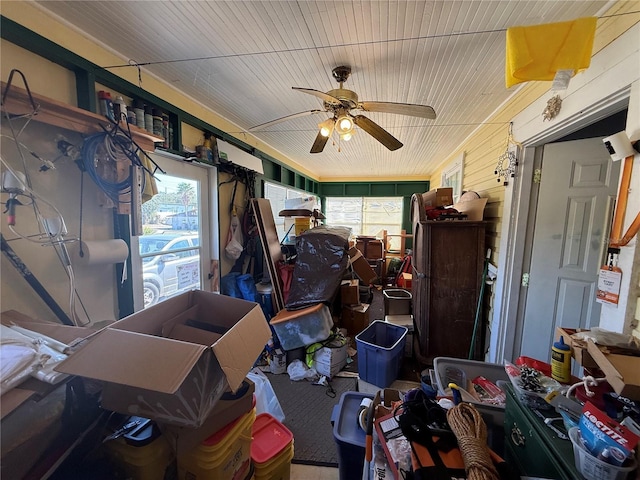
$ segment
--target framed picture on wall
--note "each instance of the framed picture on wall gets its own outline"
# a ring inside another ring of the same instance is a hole
[[[464,151],[454,159],[454,160],[443,169],[441,179],[441,187],[451,187],[453,190],[453,202],[456,203],[459,201],[462,191],[463,176],[464,158]]]

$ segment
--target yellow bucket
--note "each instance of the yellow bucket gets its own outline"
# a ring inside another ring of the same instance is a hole
[[[292,441],[289,447],[284,450],[276,457],[269,461],[262,464],[254,463],[255,469],[255,480],[289,480],[290,478],[291,462],[294,455],[294,446]]]
[[[160,436],[150,443],[142,446],[137,446],[129,444],[122,437],[111,441],[105,444],[107,454],[111,460],[116,466],[121,468],[127,476],[136,480],[155,480],[164,478],[166,469],[175,458],[168,442],[164,436]]]
[[[246,478],[250,471],[251,465],[251,435],[252,427],[256,417],[255,407],[254,409],[222,429],[204,441],[192,451],[177,457],[178,476],[180,480],[240,480]]]
[[[251,456],[255,469],[255,480],[289,480],[291,462],[294,455],[294,439],[291,431],[271,415],[267,413],[261,413],[256,419],[252,429],[253,441],[251,448]]]

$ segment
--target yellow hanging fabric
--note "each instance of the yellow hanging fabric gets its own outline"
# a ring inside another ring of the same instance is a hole
[[[505,72],[507,88],[522,82],[538,80],[546,81],[553,80],[558,70],[574,70],[574,74],[578,71],[588,68],[590,64],[597,18],[593,17],[585,17],[572,21],[521,27],[508,28],[506,35],[506,65]]]

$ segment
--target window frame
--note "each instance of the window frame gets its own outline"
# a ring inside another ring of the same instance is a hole
[[[462,193],[462,187],[463,181],[465,152],[462,152],[443,169],[441,176],[441,187],[449,187],[453,188],[453,202],[454,204],[458,202]]]

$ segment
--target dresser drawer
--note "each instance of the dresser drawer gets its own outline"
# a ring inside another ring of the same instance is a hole
[[[574,480],[580,477],[575,468],[571,443],[567,440],[561,440],[545,425],[543,420],[535,416],[532,412],[525,409],[514,396],[512,392],[508,390],[505,412],[505,459],[518,467],[522,475],[560,480]]]

